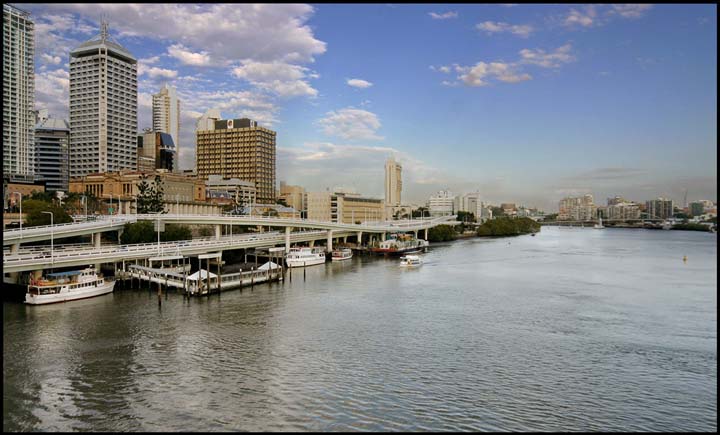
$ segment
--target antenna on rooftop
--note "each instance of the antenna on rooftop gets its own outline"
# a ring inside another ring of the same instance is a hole
[[[102,41],[103,41],[107,40],[108,36],[108,22],[105,14],[103,14],[101,20],[101,37]]]

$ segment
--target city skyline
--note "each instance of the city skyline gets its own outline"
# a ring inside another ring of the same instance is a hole
[[[278,132],[278,179],[316,192],[333,185],[348,185],[367,195],[382,197],[384,160],[393,152],[404,169],[403,198],[422,204],[431,194],[447,188],[459,194],[479,190],[483,202],[513,201],[552,211],[564,196],[590,193],[599,198],[620,195],[640,201],[665,195],[680,203],[687,188],[689,201],[716,197],[716,5],[648,5],[314,5],[99,5],[88,12],[82,5],[19,4],[36,22],[36,109],[47,108],[53,116],[67,118],[68,61],[70,49],[98,34],[101,15],[108,17],[110,34],[138,58],[138,131],[152,125],[152,96],[166,83],[177,88],[179,97],[188,104],[182,108],[179,159],[182,170],[195,167],[195,120],[208,109],[220,107],[223,118],[249,117]],[[155,25],[158,15],[168,21],[162,30]],[[239,39],[248,44],[229,44]]]

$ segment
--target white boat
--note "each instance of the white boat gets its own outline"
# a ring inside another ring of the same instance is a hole
[[[347,260],[352,258],[353,254],[352,250],[348,248],[343,248],[339,249],[336,249],[332,251],[332,261],[338,261]]]
[[[322,264],[326,262],[326,256],[323,248],[318,248],[302,247],[300,248],[291,248],[286,257],[286,262],[288,267],[301,267]]]
[[[412,267],[421,266],[423,263],[420,257],[416,255],[405,255],[400,258],[400,266],[403,267]]]
[[[82,270],[53,273],[47,274],[47,277],[31,281],[26,294],[25,303],[35,305],[62,302],[92,297],[110,293],[114,290],[115,280],[107,280],[100,274],[98,275],[93,267],[89,267]]]
[[[595,229],[601,229],[606,228],[603,225],[602,221],[602,217],[600,215],[599,220],[600,221],[596,224],[594,226]]]

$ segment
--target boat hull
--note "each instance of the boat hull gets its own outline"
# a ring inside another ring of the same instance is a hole
[[[113,292],[115,284],[115,280],[111,281],[106,281],[101,285],[77,291],[56,293],[56,294],[37,295],[26,293],[25,298],[25,304],[36,305],[56,303],[88,298],[107,294]]]
[[[324,264],[327,260],[323,257],[303,259],[286,259],[287,267],[302,267],[315,265]]]
[[[352,253],[350,256],[344,257],[332,257],[332,261],[339,261],[350,260],[352,257]]]

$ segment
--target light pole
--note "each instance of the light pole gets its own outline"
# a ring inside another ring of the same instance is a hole
[[[110,197],[110,209],[111,209],[110,213],[111,215],[113,214],[112,211],[112,197],[113,197],[112,193],[107,194],[103,195],[104,196],[105,196],[109,195]]]
[[[84,205],[85,213],[85,222],[89,221],[88,220],[87,205],[87,197],[86,195],[82,195],[82,201]]]
[[[18,192],[13,192],[11,193],[19,195],[19,204],[20,218],[19,216],[20,222],[20,237],[22,240],[22,225],[23,221],[22,210],[22,193]]]
[[[46,214],[51,214],[51,265],[54,265],[54,232],[53,228],[54,222],[54,216],[53,212],[44,211],[40,212]]]
[[[179,194],[176,193],[176,220],[180,219],[179,218]]]

